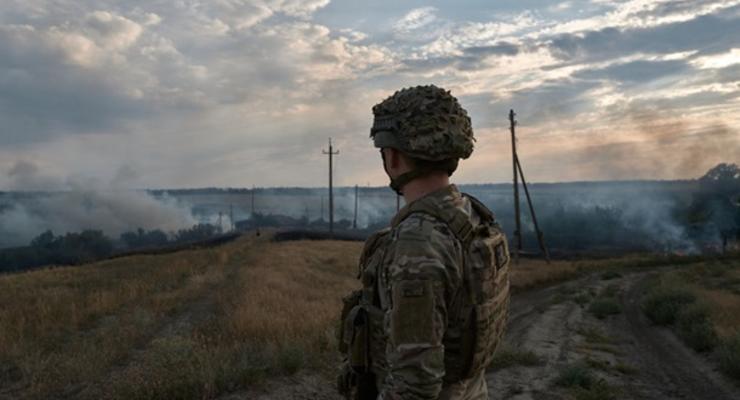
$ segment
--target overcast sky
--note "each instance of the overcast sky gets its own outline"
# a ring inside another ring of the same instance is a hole
[[[740,162],[740,1],[546,1],[524,0],[509,1],[209,0],[3,0],[0,9],[0,189],[52,189],[87,180],[130,187],[277,186],[317,186],[326,185],[326,141],[332,136],[341,154],[336,159],[338,185],[386,184],[378,154],[368,139],[373,105],[402,87],[432,83],[452,91],[471,115],[477,140],[474,156],[462,163],[455,180],[462,183],[508,181],[511,174],[507,113],[513,107],[519,115],[520,154],[528,181],[693,178],[719,162]]]

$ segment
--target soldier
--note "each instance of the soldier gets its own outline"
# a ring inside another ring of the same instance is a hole
[[[393,219],[390,227],[376,233],[366,243],[360,261],[361,289],[345,297],[338,339],[341,352],[346,355],[338,383],[340,394],[353,399],[487,399],[485,371],[502,336],[508,314],[509,292],[509,254],[506,240],[492,213],[476,199],[460,192],[449,181],[461,158],[466,159],[472,154],[474,140],[470,120],[466,112],[449,92],[434,86],[419,86],[401,90],[373,107],[374,121],[370,136],[381,152],[384,168],[391,181],[390,186],[405,199],[406,205]]]

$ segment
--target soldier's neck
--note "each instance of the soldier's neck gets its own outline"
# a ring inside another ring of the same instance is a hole
[[[403,195],[406,205],[428,194],[444,188],[450,184],[449,177],[446,173],[435,173],[427,175],[415,179],[403,186]]]

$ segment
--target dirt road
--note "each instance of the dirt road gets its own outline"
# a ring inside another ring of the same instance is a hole
[[[646,318],[640,309],[640,300],[648,273],[643,272],[623,276],[614,276],[607,280],[597,274],[548,288],[519,294],[512,299],[510,322],[504,349],[514,354],[533,354],[540,358],[536,365],[514,365],[491,372],[488,379],[490,399],[573,399],[574,390],[556,385],[555,381],[559,376],[568,375],[572,380],[583,374],[591,374],[593,382],[598,382],[603,394],[588,398],[645,399],[704,399],[721,400],[740,399],[740,388],[723,378],[704,357],[687,348],[667,329],[655,327]],[[598,320],[589,310],[589,305],[605,295],[614,298],[621,308],[619,313]]]

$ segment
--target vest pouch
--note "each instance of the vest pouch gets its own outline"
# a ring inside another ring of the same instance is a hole
[[[352,334],[354,321],[360,301],[362,292],[360,290],[356,290],[341,299],[343,304],[340,316],[338,328],[336,332],[336,336],[339,352],[344,355],[348,355],[349,347],[353,340]]]
[[[349,362],[351,369],[360,374],[368,373],[369,367],[369,344],[368,340],[369,336],[369,323],[366,310],[361,306],[356,306],[356,312],[352,313],[352,328],[350,333],[352,339],[349,348]]]
[[[486,368],[492,360],[496,349],[501,341],[503,336],[508,317],[509,297],[509,278],[508,273],[509,265],[508,250],[505,237],[498,229],[489,229],[489,233],[472,241],[466,261],[466,283],[469,289],[469,307],[471,321],[467,324],[468,334],[463,339],[462,345],[464,357],[468,364],[466,379],[474,376]]]
[[[385,315],[384,311],[377,307],[369,305],[366,309],[368,318],[369,350],[372,371],[377,374],[382,376],[388,368],[385,363],[386,341],[384,327],[384,321]]]

